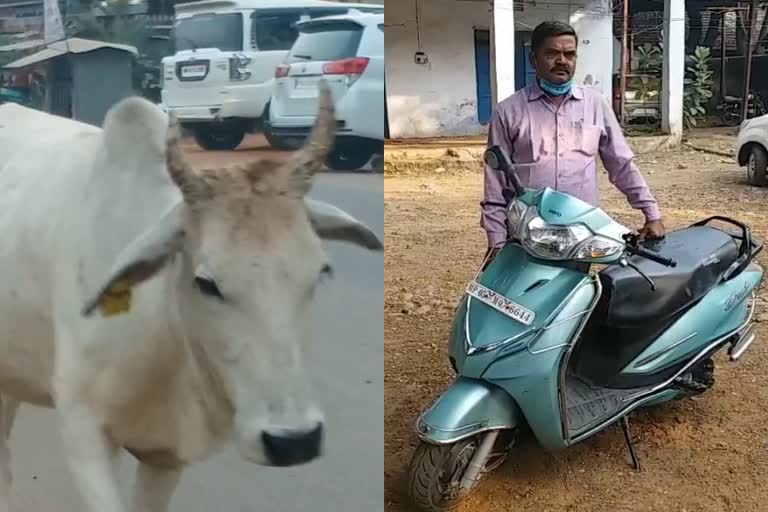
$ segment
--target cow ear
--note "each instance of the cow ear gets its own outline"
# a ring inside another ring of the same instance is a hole
[[[181,203],[175,206],[157,223],[137,238],[119,255],[111,273],[98,289],[97,293],[87,300],[82,311],[83,315],[90,316],[96,308],[100,308],[105,317],[126,312],[130,309],[131,293],[133,287],[153,277],[182,249],[185,236],[185,205]]]
[[[383,244],[372,230],[344,211],[328,203],[305,198],[305,202],[311,223],[316,232],[321,239],[340,241],[352,243],[370,250],[383,250]]]

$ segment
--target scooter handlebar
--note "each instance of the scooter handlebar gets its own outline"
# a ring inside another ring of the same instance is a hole
[[[636,234],[630,233],[623,236],[626,243],[626,249],[629,254],[637,255],[656,262],[662,265],[673,268],[677,266],[677,262],[673,259],[664,257],[655,252],[640,246],[640,240]]]
[[[673,259],[664,257],[654,252],[644,248],[640,247],[629,248],[629,252],[645,258],[656,262],[662,265],[673,268],[677,266],[677,262]]]

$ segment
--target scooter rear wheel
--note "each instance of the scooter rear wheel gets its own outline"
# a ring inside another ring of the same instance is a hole
[[[495,446],[492,454],[488,459],[483,470],[471,489],[462,489],[460,483],[475,452],[479,448],[483,435],[471,437],[449,445],[433,445],[421,442],[414,453],[409,470],[409,493],[412,501],[419,509],[430,512],[447,512],[455,510],[461,505],[478,489],[479,485],[488,474],[502,464],[506,458],[507,452],[512,443],[509,435],[500,435]]]

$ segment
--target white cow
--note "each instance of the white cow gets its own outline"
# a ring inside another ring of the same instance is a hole
[[[109,111],[103,130],[14,105],[0,106],[0,252],[0,394],[2,401],[0,448],[0,512],[8,512],[11,477],[7,439],[19,402],[55,407],[59,415],[70,465],[89,512],[165,512],[184,466],[204,459],[231,438],[244,458],[261,465],[284,466],[305,463],[321,454],[322,416],[313,403],[300,343],[311,338],[308,315],[317,284],[331,269],[320,239],[344,240],[376,251],[384,248],[373,232],[341,209],[304,198],[333,141],[335,122],[330,92],[322,86],[318,121],[304,148],[288,162],[259,162],[237,168],[195,172],[185,163],[178,145],[178,128],[159,108],[139,98],[126,99]],[[119,494],[113,464],[121,447],[140,460],[130,509]]]

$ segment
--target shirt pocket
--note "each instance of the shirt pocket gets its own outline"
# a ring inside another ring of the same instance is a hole
[[[599,148],[600,140],[602,136],[602,127],[595,125],[581,125],[573,128],[574,134],[575,150],[584,155],[592,157],[597,155]]]

